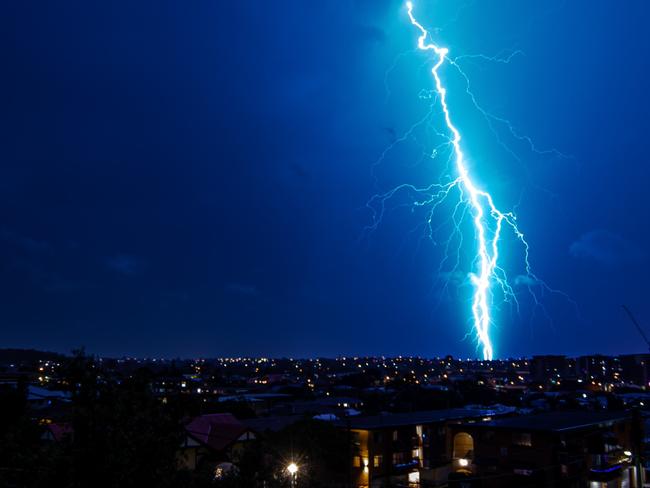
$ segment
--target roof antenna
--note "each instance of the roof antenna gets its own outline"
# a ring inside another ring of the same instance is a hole
[[[622,307],[645,341],[647,345],[649,350],[650,350],[650,342],[644,331],[630,310],[626,305],[622,305]]]

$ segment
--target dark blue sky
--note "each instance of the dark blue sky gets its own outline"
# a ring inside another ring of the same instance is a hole
[[[432,147],[425,130],[416,131],[375,166],[383,150],[428,112],[430,102],[419,95],[432,88],[427,57],[414,51],[416,37],[401,3],[391,0],[196,2],[127,1],[4,2],[0,8],[0,114],[0,345],[66,351],[84,344],[90,352],[113,355],[319,355],[360,354],[478,355],[470,337],[468,267],[438,271],[444,244],[422,240],[422,213],[401,206],[397,199],[374,234],[363,233],[373,218],[364,205],[375,192],[405,182],[424,183],[441,174],[440,161],[419,158]],[[521,297],[519,313],[507,305],[494,311],[497,356],[543,353],[643,352],[646,348],[619,308],[625,302],[650,326],[647,277],[650,273],[647,144],[650,4],[642,1],[502,2],[419,0],[415,13],[455,55],[521,52],[507,64],[467,57],[461,62],[484,109],[507,119],[541,149],[556,148],[569,158],[536,153],[497,122],[494,130],[519,158],[505,151],[465,94],[463,80],[451,70],[444,71],[452,110],[476,177],[504,209],[515,208],[531,247],[531,261],[539,277],[575,300],[580,314],[559,294],[540,297],[551,320],[534,306],[519,278],[521,248],[505,241],[504,262]],[[443,228],[448,215],[443,207],[435,218]],[[440,278],[452,285],[443,293]]]

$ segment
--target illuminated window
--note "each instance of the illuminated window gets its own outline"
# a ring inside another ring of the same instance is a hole
[[[361,467],[362,465],[362,460],[360,456],[354,456],[353,461],[353,466],[356,467]]]
[[[380,467],[383,461],[383,456],[381,455],[375,455],[373,458],[373,467],[376,468]]]
[[[398,439],[398,431],[396,430],[394,430],[392,434],[392,437],[393,441],[397,441]]]
[[[417,472],[412,472],[408,474],[408,480],[409,484],[415,484],[419,485],[420,479],[420,477],[419,472],[415,471]]]

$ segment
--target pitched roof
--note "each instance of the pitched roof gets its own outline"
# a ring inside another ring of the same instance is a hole
[[[47,425],[46,430],[51,434],[51,440],[60,441],[66,437],[72,435],[73,431],[72,425],[66,422],[64,423],[52,423]]]
[[[45,388],[33,385],[29,385],[28,390],[28,401],[32,401],[54,399],[69,400],[71,395],[67,392],[56,390],[49,390]]]
[[[249,428],[238,420],[233,415],[226,413],[212,414],[199,416],[190,421],[185,427],[186,432],[193,438],[205,445],[218,451],[222,451],[240,438]]]

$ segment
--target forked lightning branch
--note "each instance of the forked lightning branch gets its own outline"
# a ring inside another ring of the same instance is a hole
[[[496,290],[507,300],[516,298],[505,272],[500,266],[500,257],[503,232],[512,232],[523,247],[523,265],[530,281],[545,286],[531,271],[528,258],[529,245],[518,227],[514,213],[500,210],[490,192],[476,183],[463,152],[464,141],[460,129],[456,124],[448,102],[447,91],[439,70],[446,62],[460,71],[458,64],[448,56],[450,50],[433,42],[429,33],[415,17],[413,3],[407,2],[406,6],[409,19],[418,32],[417,46],[419,50],[431,53],[433,58],[431,72],[436,101],[440,106],[446,134],[442,134],[451,150],[452,173],[445,183],[434,182],[423,188],[408,184],[400,185],[383,194],[374,196],[372,201],[380,200],[382,209],[379,219],[383,213],[385,202],[401,190],[409,190],[421,196],[413,205],[430,207],[428,227],[434,210],[453,193],[460,198],[454,209],[455,214],[460,206],[464,206],[471,218],[475,239],[470,279],[472,288],[471,315],[472,326],[484,359],[493,359],[494,353],[491,329],[493,325],[492,304]],[[431,154],[438,153],[438,148],[432,148]],[[462,76],[467,79],[465,73],[461,71]]]

